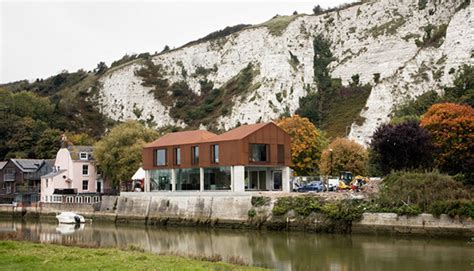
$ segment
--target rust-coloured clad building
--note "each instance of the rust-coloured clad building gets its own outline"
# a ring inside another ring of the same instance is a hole
[[[207,131],[199,130],[170,133],[146,145],[143,150],[143,167],[146,173],[145,184],[145,191],[232,191],[236,192],[266,190],[289,191],[290,171],[289,167],[291,158],[290,151],[291,140],[289,135],[272,122],[249,125],[244,125],[219,135]]]

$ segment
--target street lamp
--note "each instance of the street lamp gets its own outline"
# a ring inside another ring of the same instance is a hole
[[[330,177],[332,177],[332,173],[333,169],[332,170],[333,164],[333,149],[331,148],[329,149],[330,155],[330,173],[329,171]],[[327,190],[328,192],[329,190],[329,179],[328,177]]]

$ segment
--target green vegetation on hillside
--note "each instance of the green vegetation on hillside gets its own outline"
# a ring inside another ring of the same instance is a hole
[[[278,15],[274,16],[271,20],[256,26],[258,27],[262,26],[267,27],[267,28],[272,35],[277,36],[281,36],[290,23],[295,20],[298,16],[302,16],[301,15],[295,14],[296,15],[282,16]]]
[[[403,104],[397,107],[392,114],[393,116],[392,123],[399,123],[408,120],[419,120],[423,114],[427,111],[428,108],[434,104],[444,102],[449,102],[463,104],[467,104],[474,107],[474,67],[466,65],[463,65],[456,75],[452,87],[446,87],[443,95],[439,95],[434,91],[427,92],[413,99],[408,100]]]
[[[188,126],[196,128],[201,124],[212,124],[220,116],[230,113],[228,110],[232,107],[234,99],[244,96],[252,91],[257,89],[259,85],[253,83],[254,79],[259,73],[259,68],[250,63],[236,75],[220,88],[214,88],[213,83],[204,78],[200,80],[201,90],[199,95],[194,92],[185,81],[180,81],[170,84],[169,80],[165,78],[166,72],[161,65],[156,65],[151,61],[147,61],[144,67],[136,72],[137,75],[143,78],[143,86],[153,87],[152,91],[156,99],[166,106],[171,107],[170,112],[171,118],[183,120]],[[213,70],[203,69],[196,71],[196,76],[207,74]]]
[[[239,266],[221,262],[222,258],[220,255],[207,256],[194,256],[195,259],[187,258],[179,256],[173,256],[159,255],[143,251],[142,249],[131,246],[127,249],[122,250],[114,248],[86,248],[48,244],[40,244],[27,242],[9,241],[0,241],[0,266],[5,270],[113,270],[263,270],[259,268]]]
[[[348,86],[342,86],[340,79],[330,78],[328,65],[332,62],[333,58],[330,48],[330,44],[321,36],[314,38],[314,49],[315,53],[314,60],[314,76],[318,89],[318,93],[310,92],[307,96],[300,99],[300,107],[296,113],[308,118],[319,128],[325,131],[329,137],[346,136],[351,123],[355,121],[361,121],[359,114],[365,105],[371,90],[371,85],[360,86],[358,74],[353,76],[353,82]]]
[[[106,66],[101,66],[94,72],[87,72],[80,70],[73,73],[64,72],[46,79],[38,79],[34,82],[20,81],[0,86],[0,131],[2,135],[0,139],[0,160],[7,158],[53,158],[59,148],[60,134],[64,132],[69,132],[73,134],[85,134],[96,139],[103,135],[106,128],[111,126],[112,122],[101,114],[90,97],[96,93],[100,87],[98,80],[99,72],[103,73]]]

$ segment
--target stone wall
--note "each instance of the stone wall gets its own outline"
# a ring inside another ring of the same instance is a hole
[[[103,198],[102,206],[55,204],[43,204],[37,207],[14,207],[10,205],[0,205],[0,216],[29,218],[54,219],[55,214],[62,211],[74,211],[96,222],[105,221],[116,223],[135,223],[153,225],[167,225],[262,229],[346,233],[379,233],[402,234],[416,234],[440,236],[445,235],[470,236],[474,235],[474,221],[470,218],[466,219],[452,218],[442,214],[438,219],[429,213],[411,217],[399,216],[394,213],[364,213],[361,220],[342,225],[336,221],[332,221],[321,214],[313,213],[304,218],[298,217],[290,212],[283,216],[272,216],[272,210],[278,194],[264,194],[270,199],[267,203],[259,205],[252,203],[252,197],[261,194],[257,193],[233,193],[225,192],[203,193],[188,192],[176,193],[130,193],[122,193],[121,197],[112,196]],[[251,216],[249,210],[254,210],[255,214]]]

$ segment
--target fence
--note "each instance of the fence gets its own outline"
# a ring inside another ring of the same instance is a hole
[[[92,204],[101,202],[101,198],[100,194],[93,194],[91,195],[55,195],[45,196],[44,202],[49,203],[67,203],[86,204]]]

